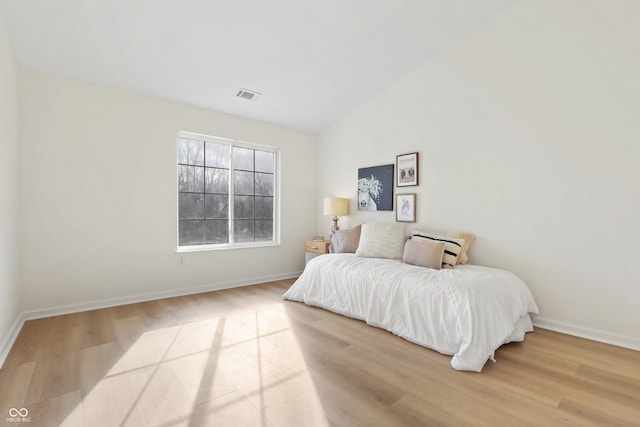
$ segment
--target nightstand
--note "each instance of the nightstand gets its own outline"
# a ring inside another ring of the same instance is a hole
[[[330,241],[325,240],[323,241],[305,241],[305,265],[313,258],[319,255],[324,254],[329,254],[329,247]]]

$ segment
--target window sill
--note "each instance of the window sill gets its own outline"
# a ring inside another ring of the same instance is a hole
[[[207,251],[212,251],[231,250],[249,248],[256,248],[271,247],[280,246],[280,242],[252,242],[248,243],[225,244],[207,245],[202,245],[184,246],[176,248],[176,253],[202,252]]]

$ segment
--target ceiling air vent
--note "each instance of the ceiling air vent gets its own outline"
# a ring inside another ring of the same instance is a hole
[[[261,94],[257,92],[245,89],[240,88],[236,94],[236,97],[238,97],[242,99],[250,100],[251,101],[255,101],[258,97]]]

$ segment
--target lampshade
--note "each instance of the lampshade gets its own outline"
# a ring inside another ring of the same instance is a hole
[[[345,198],[330,198],[326,197],[328,198],[324,198],[324,215],[343,216],[348,215],[349,207],[349,199]]]

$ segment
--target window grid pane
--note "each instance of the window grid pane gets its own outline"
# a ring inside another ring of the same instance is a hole
[[[185,138],[178,138],[178,163],[180,164],[202,166],[204,165],[204,141],[198,141]]]
[[[206,244],[224,244],[229,243],[229,220],[206,220],[204,223],[205,240]]]
[[[255,219],[255,198],[252,196],[234,196],[234,219]]]
[[[234,242],[251,242],[255,241],[254,232],[254,220],[234,220]]]
[[[255,194],[258,195],[269,196],[273,196],[274,192],[274,174],[259,173],[255,173]]]
[[[273,219],[273,197],[255,197],[255,219]]]
[[[204,168],[196,166],[184,165],[178,165],[178,187],[180,192],[202,192],[204,187]]]
[[[180,193],[179,198],[179,219],[204,219],[204,198],[202,194],[194,193]]]
[[[179,242],[181,246],[195,245],[204,244],[204,237],[203,220],[179,220]]]
[[[269,241],[273,239],[273,220],[255,220],[255,241]]]
[[[229,169],[217,168],[208,168],[204,168],[204,175],[203,179],[204,183],[204,192],[208,193],[229,194]]]
[[[260,150],[255,150],[255,168],[256,172],[264,172],[273,174],[275,171],[274,166],[275,168],[274,161],[275,157],[273,152],[262,151]]]
[[[229,168],[229,154],[230,146],[225,144],[221,144],[209,142],[206,142],[205,147],[205,165],[209,167],[213,167],[227,169]]]
[[[222,195],[214,194],[204,194],[204,219],[229,219],[229,198],[227,194]]]
[[[256,180],[254,172],[238,171],[234,171],[234,193],[237,194],[247,195],[251,195],[255,194]]]
[[[246,148],[238,147],[233,147],[233,166],[235,170],[254,171],[255,169],[254,160],[254,156],[255,150]]]

